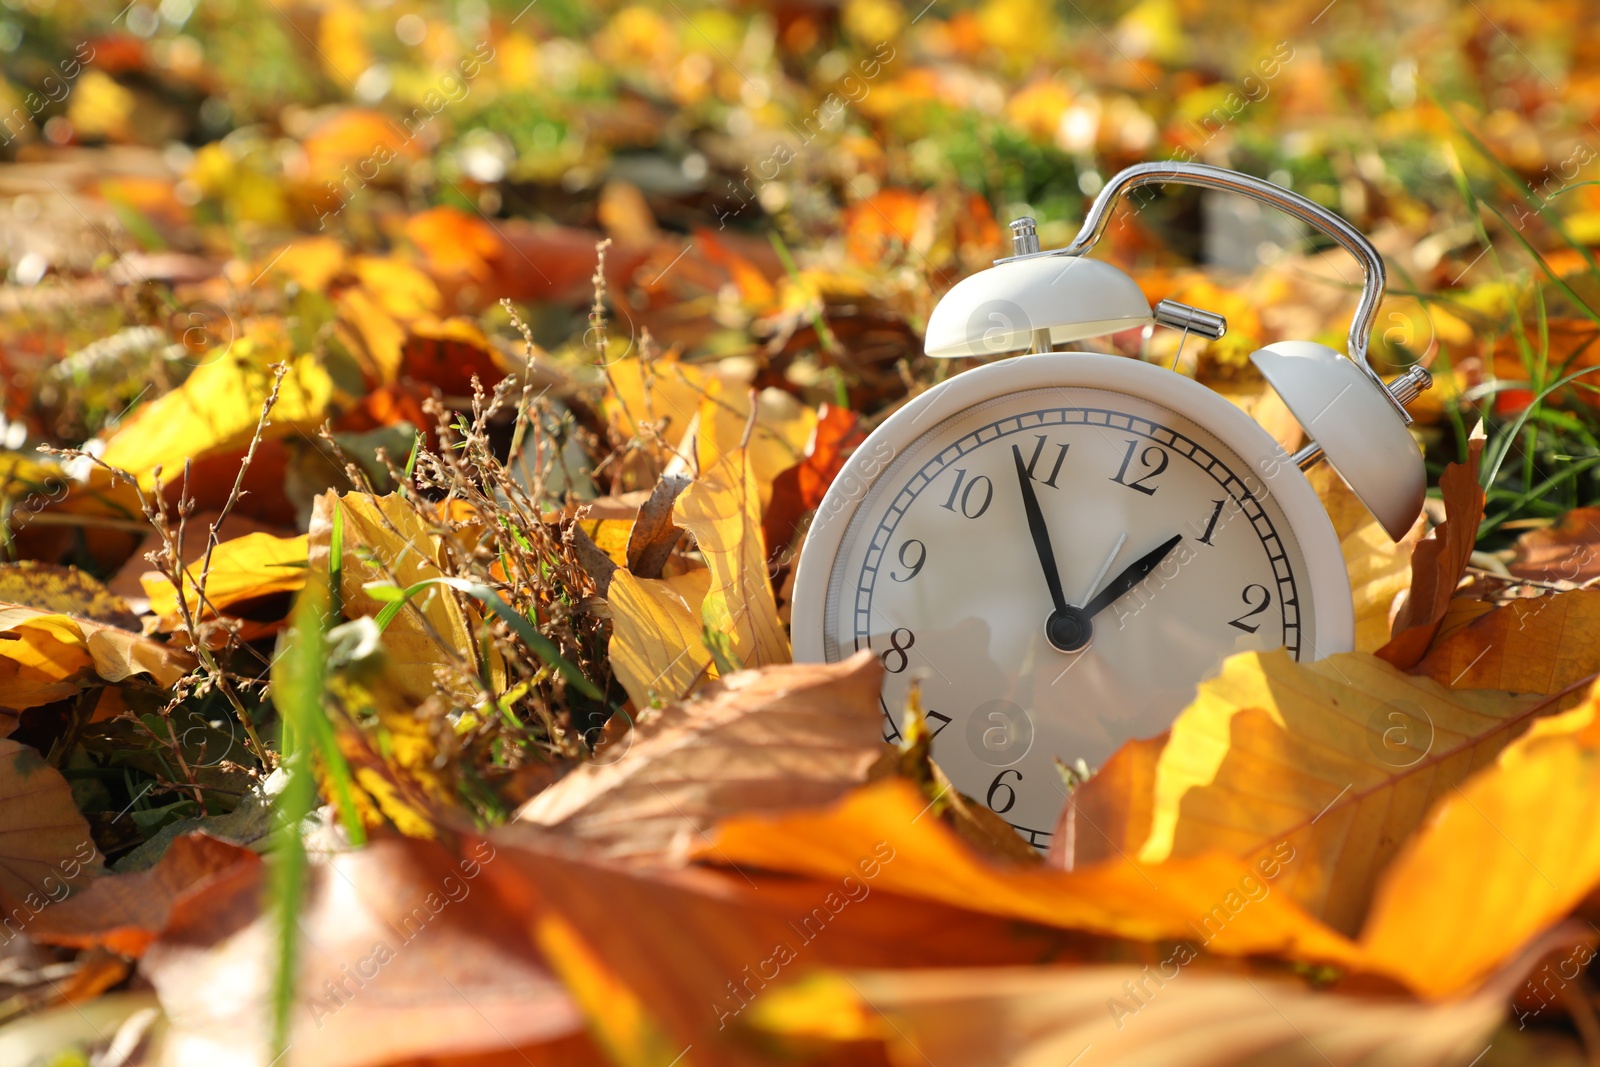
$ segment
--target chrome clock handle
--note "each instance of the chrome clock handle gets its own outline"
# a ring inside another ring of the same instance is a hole
[[[1024,252],[995,262],[1050,256],[1078,256],[1090,250],[1102,236],[1118,199],[1133,189],[1152,184],[1181,184],[1237,193],[1279,209],[1326,235],[1352,254],[1363,267],[1364,289],[1349,328],[1348,353],[1389,400],[1408,426],[1412,421],[1403,404],[1425,389],[1426,371],[1415,367],[1389,386],[1369,364],[1368,339],[1385,289],[1386,271],[1382,258],[1369,240],[1346,220],[1305,197],[1257,177],[1206,164],[1172,161],[1135,164],[1114,175],[1096,196],[1075,239],[1060,249]]]

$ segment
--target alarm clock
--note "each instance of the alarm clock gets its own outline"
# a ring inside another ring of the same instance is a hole
[[[918,683],[936,760],[958,790],[982,801],[1039,849],[1047,848],[1067,789],[1058,764],[1099,764],[1125,741],[1162,732],[1228,655],[1282,647],[1301,662],[1352,649],[1354,624],[1350,584],[1335,532],[1303,470],[1326,458],[1396,540],[1420,512],[1427,482],[1405,405],[1430,384],[1420,366],[1387,383],[1367,364],[1367,338],[1386,283],[1382,258],[1358,230],[1308,199],[1251,176],[1191,162],[1131,166],[1107,182],[1069,246],[1041,251],[1032,219],[1012,223],[1014,254],[953,286],[929,316],[925,342],[929,357],[1022,354],[970,369],[917,396],[885,420],[854,453],[824,496],[800,554],[792,610],[792,646],[799,661],[836,661],[870,648],[886,668],[881,695],[887,741],[899,740],[910,687]],[[1313,441],[1292,457],[1245,412],[1191,378],[1135,358],[1055,347],[1148,323],[1219,338],[1227,326],[1220,316],[1168,300],[1152,308],[1132,278],[1108,263],[1088,258],[1122,194],[1155,183],[1179,183],[1238,193],[1279,208],[1321,231],[1356,257],[1366,278],[1344,356],[1326,345],[1292,340],[1269,344],[1250,357]]]

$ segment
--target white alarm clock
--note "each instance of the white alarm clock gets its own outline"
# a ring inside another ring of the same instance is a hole
[[[1161,163],[1132,166],[1107,183],[1074,241],[1062,250],[1040,251],[1031,218],[1012,223],[1016,254],[954,286],[929,317],[925,349],[934,358],[1032,351],[959,374],[907,403],[867,437],[827,492],[802,548],[791,614],[795,659],[833,662],[870,647],[887,669],[882,694],[886,740],[898,739],[910,684],[918,680],[937,759],[957,788],[985,803],[1039,848],[1046,848],[1067,791],[1055,762],[1099,764],[1126,740],[1163,731],[1225,657],[1241,650],[1283,648],[1303,662],[1352,648],[1354,624],[1349,580],[1331,522],[1302,471],[1325,456],[1396,539],[1410,527],[1422,505],[1426,476],[1404,406],[1430,382],[1420,367],[1386,385],[1366,363],[1366,340],[1384,288],[1383,261],[1361,233],[1312,202],[1257,178],[1199,164]],[[1348,359],[1320,343],[1288,341],[1268,345],[1251,358],[1315,442],[1291,457],[1248,415],[1201,384],[1163,367],[1115,355],[1051,350],[1056,345],[1153,322],[1218,338],[1226,326],[1217,315],[1164,300],[1153,311],[1133,280],[1110,264],[1087,258],[1123,192],[1160,181],[1238,192],[1280,208],[1326,233],[1362,262],[1366,284],[1351,327]]]

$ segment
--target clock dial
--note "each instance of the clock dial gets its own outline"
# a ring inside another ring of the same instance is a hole
[[[897,740],[909,685],[920,680],[938,761],[961,791],[982,801],[1041,849],[1047,845],[1066,792],[1054,762],[1100,764],[1125,740],[1160,733],[1192,698],[1197,683],[1233,652],[1280,647],[1310,659],[1316,638],[1302,549],[1261,473],[1193,420],[1148,399],[1101,389],[1056,387],[1017,392],[968,407],[916,436],[861,496],[834,557],[822,613],[822,653],[831,661],[871,647],[887,669],[883,694],[886,739]]]

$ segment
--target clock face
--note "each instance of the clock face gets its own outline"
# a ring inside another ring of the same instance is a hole
[[[1039,848],[1046,848],[1067,792],[1055,762],[1100,764],[1126,740],[1162,732],[1224,658],[1238,651],[1283,647],[1304,660],[1336,650],[1350,638],[1331,633],[1321,649],[1307,558],[1280,500],[1281,473],[1261,470],[1264,455],[1281,467],[1282,451],[1244,458],[1196,421],[1144,395],[1099,388],[1051,386],[1010,392],[962,407],[932,406],[890,436],[903,441],[824,539],[831,555],[824,591],[795,612],[796,649],[803,654],[815,627],[823,660],[838,660],[869,647],[884,665],[885,739],[898,741],[908,692],[915,679],[934,739],[933,754],[958,789],[988,806]],[[1339,553],[1319,507],[1318,553]],[[821,581],[803,562],[801,582]],[[1207,391],[1234,419],[1249,420]]]

